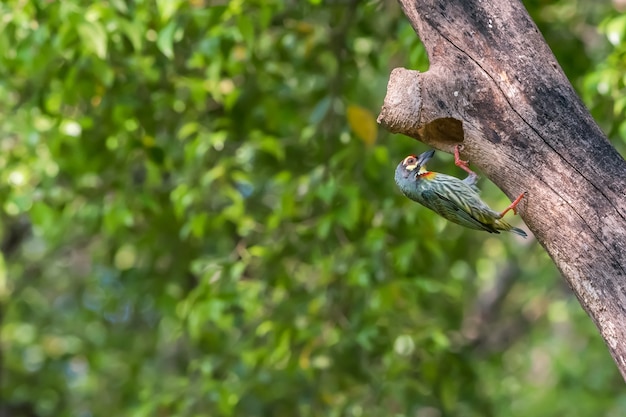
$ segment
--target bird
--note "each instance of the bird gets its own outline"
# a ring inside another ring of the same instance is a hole
[[[459,154],[461,147],[457,144],[454,149],[455,164],[470,174],[464,180],[441,173],[433,172],[426,170],[426,163],[434,156],[435,150],[426,151],[418,156],[410,155],[403,159],[398,165],[395,172],[395,182],[403,194],[410,199],[428,208],[450,221],[469,228],[498,234],[502,231],[509,231],[526,238],[528,234],[523,230],[512,226],[501,218],[510,210],[517,214],[516,207],[527,193],[523,192],[502,212],[493,211],[480,197],[476,183],[478,179],[478,175],[470,169],[468,161],[461,160]]]

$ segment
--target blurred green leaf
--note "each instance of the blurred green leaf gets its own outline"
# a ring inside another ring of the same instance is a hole
[[[162,29],[158,32],[157,41],[157,46],[162,53],[169,59],[173,59],[174,55],[173,45],[174,41],[174,37],[177,27],[176,22],[172,20]]]
[[[157,7],[160,16],[161,22],[168,22],[176,12],[180,6],[181,2],[180,0],[156,0]]]
[[[106,32],[101,24],[97,21],[92,21],[79,24],[77,28],[79,35],[80,33],[81,40],[87,49],[101,59],[105,59],[107,54],[107,45],[108,41]]]

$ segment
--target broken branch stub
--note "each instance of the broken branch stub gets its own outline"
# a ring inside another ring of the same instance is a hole
[[[420,119],[422,100],[420,81],[420,72],[403,68],[395,68],[391,73],[383,106],[377,120],[377,122],[393,133],[400,133],[414,137],[419,137]]]

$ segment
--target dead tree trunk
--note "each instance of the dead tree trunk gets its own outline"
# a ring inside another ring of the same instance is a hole
[[[408,135],[439,149],[451,151],[456,143],[464,143],[462,156],[476,166],[511,198],[526,190],[528,197],[520,206],[519,212],[530,229],[549,254],[600,331],[622,375],[626,379],[626,163],[611,145],[579,99],[534,23],[518,0],[400,0],[403,9],[426,48],[430,61],[430,69],[424,73],[399,68],[392,71],[379,122],[391,131]]]

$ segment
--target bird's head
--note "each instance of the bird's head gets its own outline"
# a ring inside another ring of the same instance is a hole
[[[425,166],[428,161],[432,158],[435,152],[434,150],[430,150],[421,154],[418,156],[410,155],[403,159],[399,164],[396,169],[396,179],[408,179],[415,180],[416,176],[426,171]]]

